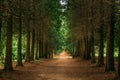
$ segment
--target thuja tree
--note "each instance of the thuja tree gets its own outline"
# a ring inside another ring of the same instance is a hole
[[[1,35],[2,31],[1,33],[2,26],[2,22],[3,14],[3,0],[0,0],[0,42],[1,44]],[[2,46],[0,44],[0,56],[2,53],[2,49],[1,48]]]
[[[93,43],[94,41],[93,42],[94,38],[95,37],[90,36],[93,35],[94,31],[93,33],[94,29],[94,26],[97,26],[93,24],[93,23],[95,19],[96,20],[92,14],[93,13],[96,11],[93,6],[95,6],[94,2],[95,3],[96,2],[91,1],[90,0],[88,4],[88,1],[84,0],[85,1],[75,1],[71,0],[67,3],[69,3],[68,6],[69,7],[71,11],[71,15],[69,17],[73,19],[70,21],[70,25],[72,25],[71,29],[74,35],[77,40],[76,54],[80,55],[85,59],[89,59],[91,58],[90,54],[93,53],[94,55],[94,44],[90,44],[92,40]],[[90,24],[91,22],[92,24]]]
[[[119,36],[114,36],[117,38],[116,43],[117,44],[118,44],[119,51],[118,52],[118,78],[120,78],[120,42],[119,44],[120,40],[120,7],[119,3],[120,5],[120,0],[118,0],[116,3],[117,7],[116,5],[116,13],[117,11],[116,15],[115,19],[116,17],[116,21],[115,28],[116,28],[115,33],[117,34],[114,34]]]
[[[108,28],[107,42],[107,58],[106,61],[107,59],[106,63],[107,61],[106,66],[106,71],[114,71],[115,70],[114,65],[114,34],[115,20],[115,12],[114,14],[115,8],[115,0],[110,0],[111,4],[112,3],[110,7],[110,12],[109,17],[110,17],[108,21],[109,21],[108,25],[109,23]]]
[[[100,17],[99,22],[100,20],[99,31],[98,33],[99,37],[99,42],[98,47],[99,45],[99,49],[98,53],[99,51],[98,55],[98,59],[97,66],[99,66],[99,67],[104,65],[104,31],[105,23],[104,24],[105,19],[104,21],[105,17],[104,15],[105,13],[104,9],[105,5],[103,0],[100,0],[99,3],[100,3],[99,7]],[[102,7],[101,8],[101,6],[102,6]]]
[[[98,44],[95,45],[99,46],[99,51],[98,62],[98,66],[103,66],[104,64],[104,56],[103,52],[104,48],[105,40],[104,41],[105,36],[108,38],[106,38],[107,44],[107,48],[106,67],[106,71],[114,71],[114,40],[115,40],[114,36],[115,18],[115,9],[116,3],[120,2],[119,1],[111,0],[107,1],[101,0],[96,1],[94,0],[90,0],[89,2],[86,0],[81,1],[77,0],[78,1],[70,0],[69,1],[69,11],[67,12],[71,13],[69,15],[69,21],[71,25],[71,29],[73,33],[75,38],[77,41],[76,53],[80,54],[85,59],[95,58],[94,49],[94,44],[91,44],[91,40],[93,42],[95,40],[99,40]],[[92,37],[94,33],[94,35],[96,36]],[[94,15],[92,14],[97,13]],[[97,41],[94,42],[97,43]],[[106,35],[104,34],[108,34]]]
[[[19,13],[18,11],[19,15],[18,13],[19,17],[19,26],[18,31],[19,29],[18,34],[18,55],[17,59],[18,57],[17,62],[17,66],[23,66],[22,61],[22,0],[19,0]]]
[[[12,63],[12,32],[13,26],[13,22],[12,18],[13,20],[13,15],[12,11],[13,11],[12,5],[12,1],[11,0],[7,0],[8,5],[9,9],[7,10],[9,15],[7,17],[8,21],[7,19],[8,22],[6,23],[8,24],[6,29],[7,31],[7,35],[6,48],[6,54],[5,61],[4,70],[13,70]]]

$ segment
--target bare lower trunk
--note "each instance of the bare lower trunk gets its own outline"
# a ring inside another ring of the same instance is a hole
[[[13,70],[12,61],[12,30],[13,24],[12,15],[12,11],[11,9],[10,16],[9,15],[8,20],[7,33],[7,37],[6,46],[7,44],[6,49],[6,54],[5,61],[4,70],[8,71],[12,71]],[[9,4],[10,4],[10,3],[9,2]]]
[[[92,30],[91,41],[91,51],[92,55],[91,56],[91,63],[96,63],[95,54],[94,41],[94,32]]]
[[[35,59],[37,59],[38,61],[39,57],[39,43],[37,39],[36,41],[36,48]]]
[[[91,54],[90,56],[91,50],[90,52],[91,48],[91,45],[89,39],[88,41],[88,37],[85,37],[84,39],[85,51],[83,58],[83,59],[88,60],[92,59],[91,58]]]
[[[119,46],[119,50],[118,59],[118,76],[120,79],[120,25],[119,28],[119,43],[118,41],[119,45],[117,46]]]
[[[35,43],[35,30],[33,30],[32,33],[32,41],[31,54],[31,60],[34,61],[34,55]]]
[[[106,65],[106,69],[104,70],[109,71],[114,71],[115,70],[114,63],[114,28],[115,24],[114,26],[115,22],[115,18],[114,11],[114,6],[112,6],[111,9],[110,22],[109,23],[110,25],[108,27],[108,31],[107,44],[107,52]],[[111,1],[112,3],[112,0]]]
[[[80,54],[80,41],[78,40],[76,48],[76,51],[74,55],[72,56],[75,57],[81,57],[79,56]]]
[[[27,34],[27,46],[26,53],[26,57],[25,62],[30,62],[30,31],[28,29]]]
[[[119,45],[119,49],[118,60],[118,76],[120,79],[120,43]]]
[[[99,48],[98,61],[97,66],[100,67],[104,65],[104,37],[103,26],[102,24],[100,28],[99,39]]]
[[[104,14],[103,16],[104,12],[103,8],[101,6],[105,7],[103,5],[103,0],[101,0],[100,3],[100,27],[99,31],[100,29],[99,34],[99,48],[98,59],[97,66],[100,67],[104,65]]]
[[[21,7],[21,0],[20,0],[19,7],[20,7],[19,16],[19,27],[18,40],[18,52],[17,65],[15,66],[23,66],[22,61],[22,20]]]
[[[39,58],[42,58],[42,42],[43,41],[39,40]]]

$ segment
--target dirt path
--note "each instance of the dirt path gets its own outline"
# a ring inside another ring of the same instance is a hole
[[[90,61],[86,61],[75,59],[56,59],[54,60],[45,60],[37,61],[34,63],[29,64],[25,64],[25,66],[23,67],[15,68],[15,71],[13,72],[8,72],[1,74],[1,76],[0,80],[113,80],[112,78],[114,77],[114,73],[106,73],[104,72],[104,68],[99,68],[95,67],[92,65],[91,65]]]

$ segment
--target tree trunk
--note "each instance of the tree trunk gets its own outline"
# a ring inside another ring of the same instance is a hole
[[[1,41],[1,32],[2,24],[2,20],[3,8],[3,2],[4,1],[0,0],[0,43]],[[0,52],[1,52],[1,51],[0,50]]]
[[[1,35],[2,30],[1,32],[2,26],[2,18],[0,18],[0,43],[2,42],[1,38],[2,34]],[[0,46],[0,56],[2,53],[1,43]]]
[[[85,51],[85,53],[83,57],[85,60],[90,60],[91,59],[90,50],[91,45],[89,43],[88,37],[87,35],[84,39]]]
[[[35,59],[37,59],[38,61],[39,57],[39,40],[38,36],[39,36],[38,32],[36,32],[36,46]]]
[[[3,11],[3,0],[0,0],[0,43],[3,43],[2,42],[1,38],[2,34],[1,35],[2,30],[1,32],[2,27],[2,23]],[[0,44],[0,57],[2,53],[2,47],[1,49],[2,45],[3,44]]]
[[[103,22],[104,24],[104,19],[103,12],[104,12],[102,7],[101,6],[103,6],[103,0],[101,0],[100,2],[100,27],[99,31],[100,29],[99,34],[99,50],[98,59],[97,66],[100,67],[104,65],[104,26]]]
[[[44,45],[45,45],[45,50],[44,48],[45,52],[45,58],[47,59],[48,58],[48,54],[47,49],[48,51],[48,45],[47,40]]]
[[[74,59],[75,51],[75,47],[73,43],[72,52],[72,56]]]
[[[39,58],[42,58],[42,43],[40,39],[39,42]]]
[[[80,53],[80,41],[78,40],[76,48],[76,51],[74,55],[72,56],[75,57],[79,57]]]
[[[30,31],[28,29],[27,34],[27,46],[26,53],[26,57],[25,62],[30,62]]]
[[[42,39],[41,50],[42,51],[41,56],[42,54],[42,58],[44,58],[44,46],[43,37]]]
[[[113,3],[111,7],[111,12],[110,19],[110,23],[109,21],[110,25],[108,27],[108,31],[107,44],[107,52],[106,65],[106,69],[104,70],[109,71],[114,71],[115,70],[114,63],[114,28],[115,24],[114,26],[115,21],[115,17],[114,13],[115,15],[114,10],[114,1],[111,0],[112,4]]]
[[[119,26],[119,41],[118,39],[119,43],[118,41],[119,45],[118,43],[119,48],[118,59],[118,76],[120,79],[120,24]]]
[[[96,63],[95,54],[94,41],[94,31],[92,31],[91,40],[90,44],[91,42],[91,54],[92,52],[91,59],[91,63]]]
[[[32,33],[32,41],[31,54],[31,60],[34,61],[34,55],[35,43],[35,30],[33,30]]]
[[[12,71],[13,70],[12,61],[12,35],[13,21],[13,17],[12,10],[11,1],[9,0],[8,2],[10,10],[9,12],[10,16],[9,14],[8,19],[7,32],[7,37],[6,46],[7,44],[6,49],[6,54],[5,59],[4,70],[8,71]]]
[[[104,65],[104,37],[103,26],[102,24],[100,28],[99,39],[99,48],[98,61],[97,66],[100,67]]]
[[[42,55],[44,59],[45,57],[45,42],[43,37],[42,39]]]
[[[39,42],[40,41],[36,40],[36,50],[35,59],[38,60],[39,58]]]
[[[19,7],[20,8],[19,15],[19,27],[18,40],[18,52],[17,65],[15,66],[23,66],[22,59],[22,50],[21,52],[22,48],[22,20],[21,7],[21,0],[20,0]]]
[[[47,49],[48,54],[47,52],[48,56],[48,59],[50,59],[50,48],[48,44],[48,51]]]
[[[118,60],[118,77],[120,77],[120,43],[119,44],[119,49]],[[118,35],[120,36],[120,34]],[[118,38],[120,39],[120,37]],[[118,41],[120,42],[120,40]],[[120,33],[120,32],[119,31],[119,33]]]

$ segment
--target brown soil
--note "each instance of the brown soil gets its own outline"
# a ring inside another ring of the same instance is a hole
[[[48,60],[44,59],[37,61],[29,63],[25,63],[24,65],[26,66],[22,67],[15,67],[13,72],[5,72],[1,71],[0,73],[3,73],[1,74],[0,75],[0,80],[114,80],[113,78],[115,77],[115,73],[111,72],[107,73],[109,72],[104,72],[104,67],[101,68],[95,67],[95,63],[93,66],[90,62],[91,61],[85,61],[80,59],[64,58],[60,59],[62,58],[58,59],[56,59]]]

